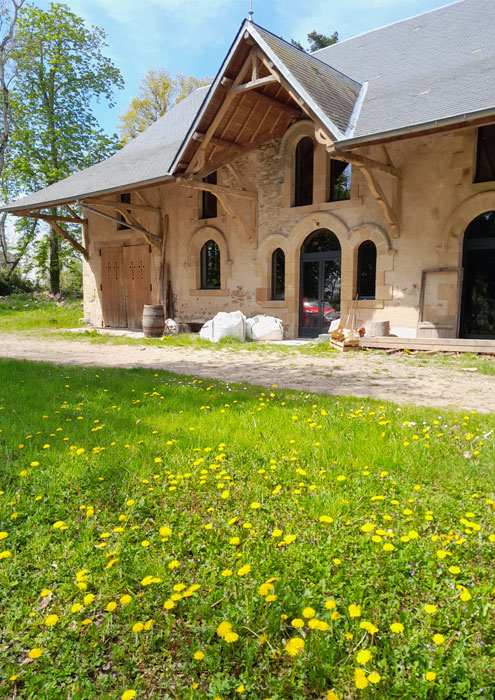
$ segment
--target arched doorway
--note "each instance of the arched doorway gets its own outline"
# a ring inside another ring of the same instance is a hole
[[[318,229],[309,235],[304,242],[301,249],[300,264],[300,300],[299,333],[300,337],[317,337],[320,333],[328,331],[329,322],[340,314],[341,258],[341,247],[336,235],[327,229]]]
[[[460,327],[459,335],[463,338],[474,338],[495,339],[495,211],[487,211],[476,218],[469,224],[464,236],[462,265],[463,269],[463,280],[461,302]]]

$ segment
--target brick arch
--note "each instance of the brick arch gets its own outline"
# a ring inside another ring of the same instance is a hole
[[[478,216],[487,211],[495,210],[495,190],[490,190],[473,195],[455,208],[450,215],[442,231],[441,248],[442,252],[448,252],[456,255],[455,263],[459,266],[462,264],[462,255],[464,234],[469,224]]]
[[[258,276],[262,282],[257,293],[258,301],[271,301],[270,297],[271,291],[271,264],[272,256],[276,249],[281,248],[285,254],[286,270],[285,269],[286,292],[287,297],[287,286],[288,282],[287,271],[287,264],[289,253],[289,243],[286,235],[279,233],[272,233],[266,237],[260,245],[258,251],[256,264]],[[278,301],[279,304],[284,304],[284,301]]]
[[[221,230],[216,227],[210,226],[202,226],[195,231],[192,236],[189,245],[189,258],[187,263],[187,267],[190,277],[190,287],[199,290],[201,285],[200,262],[201,249],[207,241],[212,240],[218,245],[220,252],[220,264],[221,290],[227,289],[227,281],[230,277],[232,264],[227,239]],[[203,290],[206,291],[216,291],[214,290]]]
[[[375,285],[375,304],[370,304],[383,306],[383,302],[391,298],[391,289],[386,285],[385,280],[386,272],[394,269],[394,258],[396,251],[392,246],[391,240],[388,234],[379,226],[375,224],[360,224],[349,231],[349,246],[351,250],[352,260],[352,297],[355,298],[357,283],[358,251],[361,244],[366,241],[371,241],[375,244],[377,252],[376,278]],[[357,301],[357,306],[370,306],[369,301]]]

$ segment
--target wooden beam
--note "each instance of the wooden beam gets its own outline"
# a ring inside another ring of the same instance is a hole
[[[55,215],[41,214],[40,211],[11,211],[10,214],[21,217],[30,218],[39,218],[49,222],[53,221],[56,222],[69,223],[82,224],[86,221],[82,218],[77,216],[73,216],[67,217]]]
[[[235,88],[234,91],[236,93],[241,93],[246,91],[264,87],[266,85],[272,84],[278,82],[276,76],[272,74],[263,78],[256,79],[240,85]]]
[[[154,213],[159,213],[161,209],[148,205],[118,202],[105,199],[99,199],[95,198],[90,200],[81,200],[82,207],[87,205],[87,204],[100,206],[106,208],[116,209],[117,208],[122,209],[140,211]]]
[[[244,190],[239,190],[229,187],[207,183],[194,179],[177,178],[177,183],[184,186],[209,192],[216,195],[219,194],[236,196],[252,200],[257,201],[257,193]]]
[[[29,218],[33,218],[47,221],[54,232],[69,242],[71,246],[81,253],[87,262],[89,259],[89,254],[85,247],[83,246],[58,224],[58,217],[48,215],[36,214],[30,214]],[[85,223],[86,220],[81,220],[81,223]]]
[[[383,210],[386,219],[390,227],[393,238],[399,238],[399,225],[397,208],[392,206],[372,169],[361,165],[359,168],[363,174],[367,182],[369,188],[372,194],[379,203]]]
[[[220,147],[230,149],[240,153],[244,152],[245,150],[240,144],[223,139],[222,138],[212,137],[209,142]],[[205,134],[199,132],[194,132],[192,139],[201,142],[205,140]]]
[[[287,113],[297,118],[301,118],[301,110],[290,105],[286,103],[259,92],[255,89],[253,92],[261,103],[267,106],[275,107],[282,110]]]
[[[151,233],[142,227],[136,222],[134,223],[129,222],[125,224],[128,229],[134,230],[145,236],[146,240],[152,245],[159,247],[161,239],[156,235]],[[119,219],[103,212],[99,211],[93,207],[92,207],[87,204],[83,204],[84,208],[91,212],[116,223],[121,226],[123,222]],[[153,241],[157,241],[154,244]],[[125,213],[122,214],[125,216]],[[127,216],[126,219],[127,222]]]
[[[334,148],[326,148],[331,158],[338,160],[379,170],[389,175],[396,177],[400,177],[400,171],[393,166],[367,157],[349,152],[342,151]]]
[[[214,134],[215,131],[228,109],[232,101],[236,96],[235,89],[241,82],[250,66],[252,61],[252,56],[250,52],[243,64],[237,76],[234,80],[216,114],[206,132],[204,138],[192,159],[186,171],[187,173],[200,171],[204,166],[204,152]]]
[[[236,219],[250,240],[251,244],[254,249],[257,247],[256,235],[256,231],[251,228],[239,212],[230,205],[226,198],[224,194],[221,194],[215,191],[215,195],[227,214],[229,214],[232,218]]]

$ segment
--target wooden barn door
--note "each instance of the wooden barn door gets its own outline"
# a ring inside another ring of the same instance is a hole
[[[110,327],[123,328],[127,327],[126,300],[122,261],[122,247],[113,247],[100,249],[101,259],[101,284],[103,321],[105,326]]]
[[[146,304],[151,304],[151,276],[150,269],[151,257],[149,245],[140,245],[138,246],[123,247],[123,264],[125,288],[125,294],[127,314],[127,326],[133,330],[142,330],[142,322],[143,306]]]

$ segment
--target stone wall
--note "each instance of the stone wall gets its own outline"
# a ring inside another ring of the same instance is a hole
[[[311,122],[299,122],[289,129],[283,139],[267,143],[258,150],[240,157],[233,162],[235,174],[224,168],[218,174],[218,184],[239,189],[239,179],[244,189],[258,192],[257,239],[254,247],[236,219],[228,216],[218,203],[218,217],[207,220],[199,220],[201,192],[173,183],[145,190],[146,198],[169,215],[169,228],[165,251],[166,277],[172,284],[176,320],[183,322],[199,322],[211,317],[218,311],[241,309],[247,316],[263,312],[282,318],[288,337],[298,337],[298,324],[300,248],[307,236],[317,228],[328,228],[336,234],[342,247],[342,274],[341,303],[343,313],[353,310],[360,324],[389,319],[393,333],[407,337],[416,337],[423,270],[435,268],[457,268],[461,265],[463,233],[469,222],[479,214],[495,207],[494,183],[472,184],[476,145],[476,130],[472,128],[399,141],[386,146],[394,166],[400,169],[399,205],[400,221],[398,238],[392,238],[381,207],[371,194],[361,173],[354,166],[352,176],[351,200],[327,203],[329,160],[324,146],[315,143],[314,205],[291,207],[295,145],[302,136],[315,136]],[[102,324],[99,290],[99,247],[140,244],[145,240],[134,231],[116,231],[116,224],[89,213],[88,238],[90,263],[84,265],[85,316],[95,327]],[[424,322],[455,328],[458,308],[458,277],[455,271],[426,273]],[[357,248],[364,240],[373,240],[378,250],[376,299],[355,301]],[[202,245],[209,239],[215,240],[220,247],[222,283],[219,290],[200,290],[199,258]],[[272,252],[280,246],[286,254],[286,285],[284,301],[270,301]],[[159,303],[159,254],[153,252],[153,302]],[[229,201],[246,220],[250,222],[250,205],[248,200],[230,196]],[[360,154],[382,161],[386,157],[381,146],[359,150]],[[160,224],[155,214],[146,214],[141,220],[159,232]],[[386,184],[388,175],[382,175],[380,180]]]

